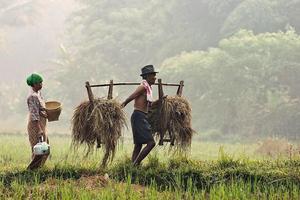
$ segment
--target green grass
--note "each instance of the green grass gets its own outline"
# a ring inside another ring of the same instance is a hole
[[[50,136],[51,150],[51,158],[46,162],[46,166],[39,170],[33,171],[26,170],[31,154],[27,135],[17,136],[0,135],[0,199],[299,199],[300,189],[300,161],[297,157],[292,159],[284,158],[266,158],[254,154],[257,144],[221,144],[210,142],[194,142],[190,157],[168,154],[168,148],[156,147],[149,157],[144,161],[142,166],[137,168],[132,166],[129,159],[133,146],[131,140],[125,140],[118,150],[115,161],[105,169],[99,167],[102,157],[101,150],[87,157],[84,156],[84,148],[74,152],[70,147],[71,141],[69,137]],[[102,177],[106,172],[111,177],[107,183],[102,184],[97,177]]]
[[[53,166],[57,164],[70,163],[77,165],[98,165],[101,160],[102,153],[101,149],[97,151],[86,159],[85,160],[84,148],[79,149],[76,153],[70,146],[71,142],[71,137],[65,136],[51,136],[50,134],[51,157],[47,162],[47,166]],[[0,135],[0,142],[1,146],[0,157],[0,164],[1,168],[19,167],[26,167],[31,158],[31,152],[27,134],[22,135]],[[254,154],[254,149],[257,148],[257,144],[222,144],[211,142],[203,142],[195,141],[192,145],[190,157],[196,160],[217,160],[219,155],[219,150],[221,146],[227,154],[237,157],[246,156],[255,159],[262,159]],[[116,157],[117,159],[131,154],[133,147],[132,141],[130,139],[126,139],[118,148]],[[167,160],[173,157],[173,155],[168,153],[170,147],[164,146],[156,146],[151,154],[161,155],[159,159]]]

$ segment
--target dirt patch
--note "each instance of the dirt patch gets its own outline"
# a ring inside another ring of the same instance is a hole
[[[92,190],[92,189],[104,187],[108,184],[110,180],[108,176],[101,176],[95,175],[97,176],[84,176],[77,180],[76,183],[77,181],[78,186],[83,186],[88,189]]]
[[[76,187],[82,188],[83,187],[87,189],[88,190],[93,190],[97,188],[103,188],[107,186],[110,181],[108,175],[101,176],[99,175],[95,175],[93,176],[83,176],[78,179],[75,179],[61,180],[53,178],[49,178],[44,182],[38,186],[40,189],[41,190],[47,190],[52,189],[54,190],[60,186],[63,185],[71,184],[75,186]]]
[[[146,191],[146,187],[141,185],[135,184],[130,184],[130,186],[125,182],[115,182],[114,180],[110,179],[108,175],[106,174],[104,175],[94,175],[90,176],[86,175],[82,176],[78,179],[69,179],[65,180],[52,178],[49,178],[41,184],[36,186],[31,187],[28,192],[30,197],[32,193],[37,190],[42,194],[47,195],[45,196],[46,198],[49,193],[49,191],[55,191],[59,190],[59,188],[63,186],[67,186],[68,187],[69,185],[76,191],[83,188],[88,191],[94,193],[106,188],[116,188],[116,190],[120,190],[122,191],[128,189],[128,185],[129,186],[131,190],[142,195],[143,196],[144,195]]]

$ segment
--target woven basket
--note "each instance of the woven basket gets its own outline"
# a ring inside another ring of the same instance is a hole
[[[58,121],[59,119],[59,118],[61,111],[61,103],[56,101],[49,101],[47,102],[46,103],[46,111],[48,116],[48,120],[49,122],[54,121]]]

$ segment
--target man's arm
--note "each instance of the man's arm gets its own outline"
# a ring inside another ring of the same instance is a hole
[[[145,92],[145,90],[144,86],[140,85],[142,86],[139,86],[126,100],[120,105],[123,107],[124,107],[130,102],[136,98],[141,95]]]

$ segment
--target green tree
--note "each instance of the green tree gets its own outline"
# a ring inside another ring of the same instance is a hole
[[[146,64],[151,63],[158,65],[165,59],[178,54],[183,51],[189,51],[208,48],[208,46],[215,45],[219,39],[219,28],[222,23],[224,13],[220,14],[216,16],[215,12],[209,10],[210,4],[206,1],[184,1],[172,0],[167,3],[158,0],[152,1],[139,0],[121,1],[117,0],[107,1],[91,0],[93,1],[81,1],[84,6],[78,11],[74,13],[71,19],[69,31],[71,34],[69,47],[72,52],[76,52],[76,58],[79,63],[84,63],[86,68],[90,66],[90,62],[95,63],[94,58],[100,58],[101,62],[109,63],[111,67],[111,71],[121,71],[123,75],[123,79],[130,78],[139,71],[140,67]],[[97,65],[102,65],[99,61]],[[225,6],[225,10],[229,8]]]
[[[286,26],[288,25],[296,28],[296,31],[299,27],[299,23],[297,19],[299,18],[300,5],[300,1],[298,0],[291,1],[287,0],[244,0],[239,3],[227,16],[224,16],[226,19],[222,26],[221,31],[222,35],[227,36],[231,35],[241,29],[245,29],[252,30],[256,33],[271,32],[275,32],[279,30],[285,30]]]
[[[162,69],[164,76],[171,80],[178,79],[186,79],[186,84],[185,93],[192,102],[196,127],[203,130],[214,129],[218,129],[224,133],[239,134],[271,134],[295,136],[300,127],[296,124],[291,125],[294,120],[299,119],[300,106],[299,103],[299,96],[295,95],[295,91],[298,87],[296,83],[300,80],[295,75],[293,81],[286,81],[287,77],[300,72],[299,56],[300,44],[300,38],[293,29],[286,32],[270,33],[260,34],[256,35],[252,32],[243,30],[231,37],[220,41],[219,47],[205,51],[197,51],[183,54],[167,60],[163,63]],[[287,108],[290,112],[280,112]]]
[[[59,58],[53,62],[53,69],[46,74],[52,89],[49,95],[60,100],[71,109],[87,96],[83,83],[88,80],[94,83],[106,82],[110,79],[125,81],[136,81],[141,67],[146,64],[151,63],[157,66],[161,66],[166,80],[173,82],[179,79],[183,79],[187,81],[186,93],[192,100],[194,111],[195,125],[200,129],[218,128],[225,133],[241,132],[242,128],[244,132],[251,133],[263,132],[263,128],[267,130],[266,121],[270,116],[269,105],[274,110],[277,104],[285,105],[285,99],[297,99],[299,95],[298,62],[295,44],[291,44],[293,40],[297,41],[298,14],[299,0],[230,0],[226,1],[216,0],[190,0],[186,1],[172,0],[167,3],[157,0],[150,1],[142,0],[92,0],[86,1],[80,0],[82,7],[72,14],[68,22],[67,36]],[[289,31],[285,33],[270,33],[255,35],[260,32],[284,30],[288,27],[296,27],[295,31]],[[254,33],[246,31],[238,31],[242,28],[253,29]],[[210,48],[219,44],[218,48]]]
[[[85,68],[96,65],[101,66],[102,62],[107,63],[110,68],[111,75],[116,71],[121,72],[123,79],[127,79],[132,78],[132,74],[136,74],[141,66],[150,63],[160,65],[166,58],[175,56],[185,51],[204,50],[211,46],[216,46],[221,38],[225,38],[243,28],[252,30],[256,33],[267,32],[271,32],[285,29],[287,25],[294,26],[293,20],[296,14],[294,6],[298,6],[298,1],[290,2],[286,0],[231,0],[227,1],[215,0],[202,0],[198,1],[192,0],[184,1],[172,0],[167,3],[160,1],[131,0],[127,1],[113,0],[109,1],[99,0],[81,1],[83,7],[75,12],[70,19],[69,29],[70,36],[66,45],[74,55],[77,63],[83,64]],[[285,13],[294,10],[291,15]]]

